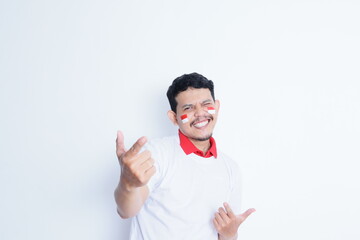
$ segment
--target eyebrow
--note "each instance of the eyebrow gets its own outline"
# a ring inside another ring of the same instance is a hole
[[[212,102],[212,100],[210,99],[206,99],[208,100],[204,100],[202,103]]]
[[[182,107],[182,108],[189,107],[193,106],[195,104],[184,104]],[[212,102],[212,100],[211,99],[207,99],[203,101],[202,104],[210,102]]]

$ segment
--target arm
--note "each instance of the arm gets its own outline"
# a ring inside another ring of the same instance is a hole
[[[115,199],[117,206],[117,211],[122,218],[129,218],[135,216],[140,210],[149,195],[149,191],[146,185],[155,172],[154,161],[151,157],[151,153],[149,151],[139,152],[146,142],[146,138],[144,137],[140,138],[128,151],[125,150],[124,145],[124,138],[120,130],[117,135],[116,146],[116,151],[119,161],[121,169],[120,181],[114,193]]]
[[[147,186],[144,186],[136,188],[129,188],[123,185],[121,178],[120,181],[117,187],[114,192],[115,199],[117,206],[117,211],[121,218],[125,219],[128,218],[135,216],[140,210],[147,198],[149,194],[149,192]]]
[[[238,235],[237,232],[239,227],[246,219],[251,213],[255,212],[255,209],[252,208],[239,215],[235,215],[232,210],[228,204],[229,203],[224,203],[224,205],[225,209],[221,207],[215,214],[215,217],[213,221],[215,227],[218,232],[218,240],[237,240]]]

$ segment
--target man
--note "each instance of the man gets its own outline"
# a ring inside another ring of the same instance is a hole
[[[215,99],[213,82],[199,74],[193,73],[183,75],[175,79],[168,90],[167,95],[171,108],[168,112],[168,116],[172,123],[179,127],[178,136],[164,138],[147,143],[147,139],[142,137],[127,151],[124,147],[124,137],[119,130],[117,137],[117,154],[121,168],[120,181],[115,191],[115,198],[119,215],[123,218],[133,217],[131,225],[130,240],[146,240],[150,239],[159,240],[190,239],[195,240],[230,240],[237,239],[237,231],[240,224],[256,209],[250,209],[239,215],[240,192],[239,185],[239,171],[236,163],[217,150],[215,141],[212,135],[217,119],[220,105],[219,101]]]

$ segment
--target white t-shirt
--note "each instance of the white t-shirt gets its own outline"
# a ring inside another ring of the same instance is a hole
[[[149,181],[148,186],[150,193],[148,198],[139,213],[132,219],[130,235],[130,240],[213,240],[217,240],[218,236],[213,224],[214,215],[218,208],[223,206],[223,202],[228,202],[233,211],[238,215],[240,212],[240,181],[239,170],[237,164],[225,155],[218,151],[218,157],[204,158],[192,153],[188,155],[185,154],[180,145],[180,141],[178,136],[174,136],[151,141],[144,147],[152,152],[152,156],[155,161],[156,173]]]

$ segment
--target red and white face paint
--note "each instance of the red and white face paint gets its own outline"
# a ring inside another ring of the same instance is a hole
[[[187,114],[185,114],[181,116],[181,119],[182,123],[187,123],[189,120]]]
[[[211,114],[215,114],[216,112],[215,108],[213,107],[208,107],[208,113]]]

